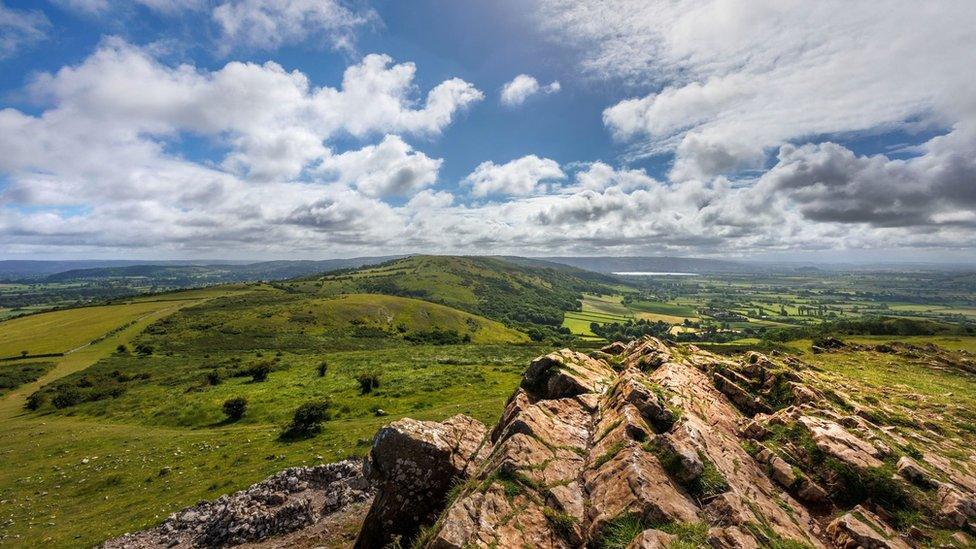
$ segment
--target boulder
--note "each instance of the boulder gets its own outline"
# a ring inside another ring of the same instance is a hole
[[[938,484],[922,466],[909,456],[902,456],[896,464],[898,474],[907,480],[923,488],[930,488],[934,487]]]
[[[615,375],[612,369],[604,362],[568,349],[564,349],[533,360],[523,377],[521,386],[538,398],[550,399],[575,396],[585,393],[601,392]]]
[[[676,537],[656,529],[647,529],[640,533],[627,547],[627,549],[665,549],[670,546],[673,541],[675,541]]]
[[[421,526],[434,522],[443,508],[445,496],[455,482],[467,478],[474,463],[483,456],[479,454],[486,439],[486,426],[465,415],[457,415],[443,422],[420,421],[404,418],[377,431],[370,454],[369,476],[378,486],[377,494],[361,528],[356,544],[356,548],[384,547],[398,537],[402,543],[408,543],[415,537]]]
[[[883,464],[878,458],[879,452],[876,447],[854,435],[837,423],[829,420],[808,416],[801,416],[799,421],[810,433],[818,448],[827,454],[857,469],[863,469],[879,467]]]
[[[834,546],[843,549],[910,549],[910,545],[904,541],[887,525],[878,517],[860,505],[830,523],[827,528],[827,534]]]
[[[963,493],[963,492],[948,484],[944,484],[939,487],[938,496],[940,503],[940,516],[949,524],[955,527],[962,527],[970,521],[976,518],[976,495]]]

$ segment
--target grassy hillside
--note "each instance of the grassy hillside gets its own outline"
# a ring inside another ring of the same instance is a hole
[[[131,322],[126,315],[69,333],[92,344],[59,358],[0,362],[0,368],[12,367],[0,379],[2,385],[22,385],[17,389],[0,389],[0,456],[18,455],[0,473],[0,544],[65,547],[90,546],[108,537],[158,522],[175,509],[249,485],[284,467],[363,454],[376,428],[401,416],[440,420],[462,411],[487,422],[494,421],[517,382],[526,362],[549,349],[526,344],[528,336],[498,322],[440,304],[407,297],[370,294],[327,295],[319,289],[305,293],[299,285],[255,285],[209,289],[207,298],[186,299],[192,292],[169,294],[167,306]],[[331,418],[312,439],[290,440],[279,438],[295,409],[304,402],[328,401]],[[248,399],[247,411],[239,421],[228,421],[222,410],[223,402],[236,396]],[[96,307],[36,315],[36,323],[69,313],[82,319]],[[364,394],[358,379],[363,373],[376,378],[380,385]],[[257,382],[250,373],[257,365],[269,368],[266,380]],[[58,339],[42,328],[32,334],[38,342]],[[121,306],[137,309],[150,303],[148,299]],[[23,409],[32,393],[37,410]]]
[[[370,268],[330,274],[317,278],[287,284],[292,291],[313,292],[325,295],[337,295],[343,293],[375,293],[412,297],[446,305],[502,322],[510,326],[528,329],[535,325],[538,333],[538,326],[558,327],[562,323],[564,310],[580,310],[583,292],[600,293],[616,282],[611,278],[562,266],[554,267],[520,265],[500,258],[437,256],[414,256],[389,262]]]

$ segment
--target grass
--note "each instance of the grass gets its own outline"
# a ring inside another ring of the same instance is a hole
[[[365,454],[377,428],[400,417],[439,420],[463,412],[489,424],[495,421],[529,360],[550,349],[518,343],[451,345],[410,344],[403,335],[433,329],[466,331],[474,341],[525,341],[520,333],[489,320],[427,302],[388,296],[324,298],[293,294],[258,284],[249,295],[236,292],[206,300],[180,300],[176,294],[153,312],[131,324],[105,323],[106,333],[85,335],[96,342],[55,360],[49,372],[0,398],[0,519],[0,544],[61,547],[91,546],[107,538],[155,524],[176,509],[244,487],[286,467]],[[97,384],[108,377],[125,388],[119,395],[56,410],[48,401],[37,413],[22,410],[26,396],[44,386],[49,394],[61,385]],[[327,397],[332,417],[315,437],[289,442],[278,437],[297,405]],[[222,402],[239,395],[248,399],[247,411],[239,421],[226,422]],[[383,384],[362,396],[355,377],[367,371],[380,373]],[[260,362],[274,365],[265,382],[234,374]],[[131,352],[139,344],[153,348],[150,355]],[[382,334],[356,332],[364,327],[383,327]],[[317,365],[327,359],[326,375],[319,377]],[[397,328],[399,323],[411,323],[404,333]],[[127,345],[127,353],[115,352],[119,344]]]
[[[125,325],[145,315],[190,302],[162,302],[145,301],[115,305],[99,306],[48,312],[9,320],[0,323],[0,358],[15,357],[27,350],[29,355],[38,355],[54,353],[64,353],[86,344],[109,331]]]
[[[49,371],[54,367],[54,362],[33,362],[14,361],[4,364],[0,363],[0,395],[17,388],[24,384],[33,382]]]

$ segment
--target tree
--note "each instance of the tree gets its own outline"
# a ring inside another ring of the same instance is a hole
[[[242,418],[247,408],[247,400],[243,397],[234,397],[225,401],[222,406],[222,410],[229,420],[236,421]]]

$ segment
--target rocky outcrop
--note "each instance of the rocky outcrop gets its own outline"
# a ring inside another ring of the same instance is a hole
[[[478,453],[483,449],[487,431],[484,425],[470,417],[459,414],[443,422],[418,421],[407,418],[399,420],[383,428],[376,434],[370,454],[368,477],[377,484],[377,494],[361,528],[356,544],[358,548],[384,547],[393,542],[413,539],[422,525],[432,523],[443,508],[444,498],[454,483],[466,479],[474,462],[484,456]]]
[[[103,546],[107,549],[127,549],[173,547],[210,547],[229,546],[258,541],[312,527],[370,499],[374,491],[363,474],[361,460],[348,460],[320,466],[290,468],[242,491],[191,507],[170,515],[162,524],[152,529],[107,541]]]
[[[286,471],[246,491],[176,513],[156,529],[111,541],[109,547],[138,547],[255,544],[261,547],[349,547],[351,539],[324,541],[323,536],[295,537],[330,524],[330,518],[354,512],[364,515],[356,547],[499,548],[663,547],[900,549],[949,543],[965,547],[976,531],[976,456],[962,437],[938,437],[938,417],[915,422],[907,413],[896,425],[885,425],[887,414],[901,413],[888,402],[859,400],[857,390],[830,386],[827,374],[792,356],[751,353],[739,358],[720,357],[693,346],[673,347],[652,337],[630,343],[615,343],[588,355],[564,349],[533,360],[492,429],[462,414],[441,422],[399,419],[376,433],[364,474],[355,462]],[[885,355],[919,351],[895,345]],[[375,491],[368,513],[362,513]]]
[[[677,358],[668,346],[650,338],[626,345],[619,344],[604,348],[619,370],[606,361],[566,350],[534,360],[492,433],[489,454],[438,518],[415,543],[430,548],[505,547],[574,548],[599,545],[610,536],[617,536],[622,520],[646,525],[644,532],[628,542],[631,547],[665,547],[692,530],[707,536],[720,546],[759,547],[774,541],[758,525],[767,525],[779,540],[789,539],[814,547],[821,546],[817,525],[802,505],[783,492],[741,445],[739,433],[744,417],[714,384],[710,365],[723,365],[727,360],[700,352],[700,363]]]
[[[835,547],[842,549],[910,549],[911,546],[901,539],[877,516],[861,506],[857,507],[830,523],[827,529],[828,536]]]

